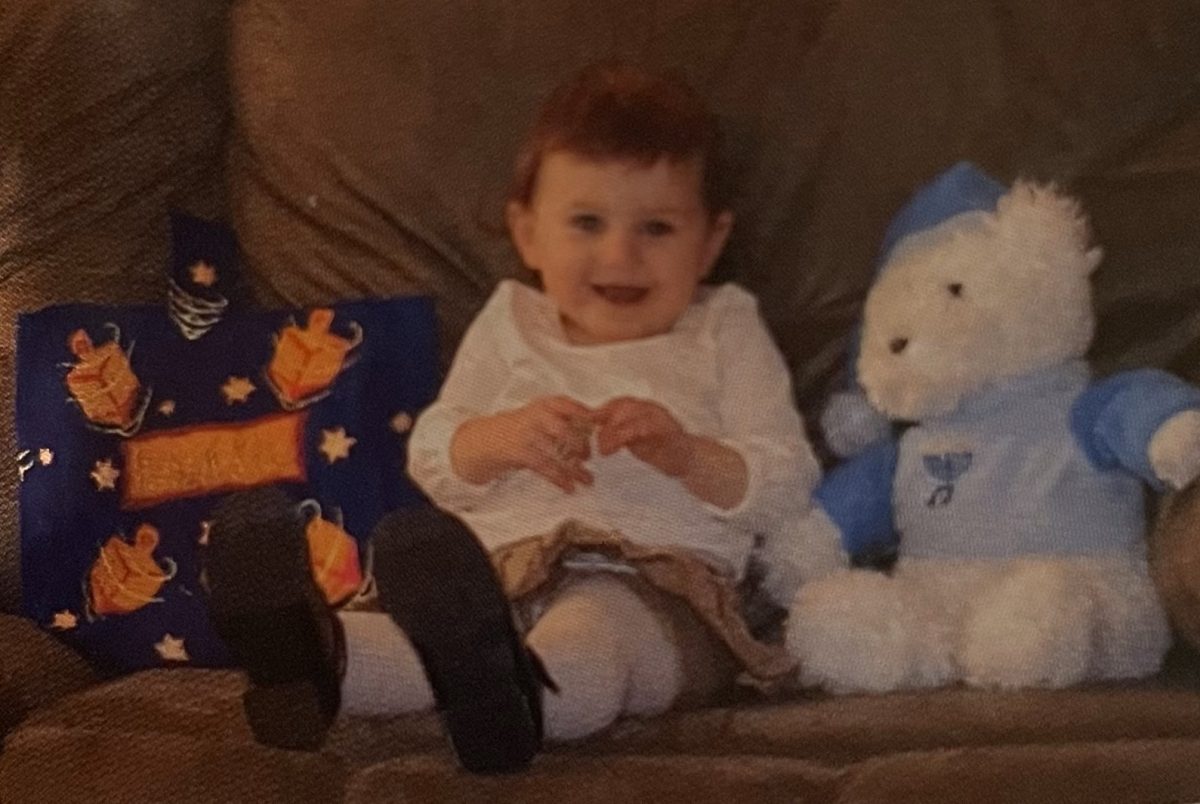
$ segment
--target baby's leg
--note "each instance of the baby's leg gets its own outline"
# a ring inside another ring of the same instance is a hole
[[[342,710],[350,715],[383,716],[432,709],[434,700],[422,663],[407,637],[387,614],[372,612],[343,612],[338,615],[342,623],[346,639],[347,660],[346,673],[342,681]]]
[[[548,692],[543,699],[547,737],[557,740],[577,739],[599,731],[625,713],[646,716],[660,713],[670,707],[682,691],[684,675],[680,652],[672,640],[668,624],[623,580],[615,575],[597,574],[571,581],[556,595],[530,632],[527,644],[541,659],[560,692]]]
[[[458,758],[469,771],[484,773],[514,771],[526,767],[542,744],[540,679],[515,626],[510,606],[485,550],[462,520],[430,507],[397,510],[384,517],[373,530],[374,572],[381,605],[407,639],[391,639],[392,659],[400,659],[398,686],[414,687],[412,652],[417,654]],[[387,630],[375,632],[375,645],[387,645]]]
[[[204,565],[209,587],[208,605],[213,625],[249,678],[242,700],[247,721],[259,742],[281,748],[315,750],[321,745],[340,707],[340,670],[344,654],[340,627],[312,578],[303,521],[289,497],[278,488],[266,487],[231,494],[214,508],[210,544]]]

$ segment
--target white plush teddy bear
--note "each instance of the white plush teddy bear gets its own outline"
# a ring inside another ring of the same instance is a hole
[[[867,297],[856,370],[869,409],[848,396],[826,420],[832,443],[857,454],[833,469],[816,494],[818,509],[808,524],[854,553],[899,539],[898,559],[892,573],[843,568],[800,588],[791,606],[786,640],[801,667],[801,683],[837,692],[880,691],[964,683],[995,687],[1064,686],[1088,679],[1140,677],[1155,673],[1170,642],[1169,628],[1146,566],[1144,486],[1180,488],[1200,474],[1200,391],[1163,372],[1143,369],[1092,382],[1084,357],[1095,328],[1089,277],[1101,259],[1078,204],[1052,187],[1019,181],[1010,189],[963,162],[920,190],[897,216],[885,238],[878,277]],[[871,408],[892,423],[885,428]]]

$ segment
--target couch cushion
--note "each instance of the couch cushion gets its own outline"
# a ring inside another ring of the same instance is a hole
[[[606,739],[593,744],[589,750],[622,753],[746,754],[799,757],[842,765],[899,752],[923,752],[971,746],[1052,745],[1177,737],[1200,741],[1200,695],[1193,689],[1171,689],[1153,684],[1061,691],[1032,690],[1009,693],[956,689],[931,692],[834,698],[693,712],[647,722],[627,721],[618,725]]]
[[[966,790],[980,800],[1026,800],[1043,780],[1047,790],[1070,792],[1072,779],[1097,802],[1200,797],[1200,766],[1181,761],[1200,749],[1200,692],[1162,677],[1152,682],[1075,690],[1004,693],[952,690],[927,693],[794,700],[675,713],[649,721],[626,721],[607,733],[577,744],[554,746],[525,775],[483,780],[459,773],[435,716],[422,714],[373,720],[343,717],[336,724],[323,751],[309,755],[257,746],[240,713],[241,676],[228,670],[152,670],[82,691],[37,711],[10,736],[0,757],[0,801],[85,800],[73,790],[83,779],[101,794],[91,801],[331,801],[346,801],[583,800],[734,801],[832,800],[837,792],[848,801],[886,801],[889,789],[909,800],[962,800],[954,791]],[[215,787],[198,787],[206,767]],[[77,771],[62,775],[65,757]],[[1090,773],[1096,784],[1080,782]]]
[[[0,613],[0,736],[4,735],[30,712],[63,696],[89,686],[97,681],[95,673],[82,658],[48,634],[41,631],[30,620]]]
[[[625,756],[587,757],[550,755],[539,758],[528,772],[508,777],[481,778],[465,776],[447,757],[415,755],[383,762],[351,778],[345,797],[346,804],[386,804],[482,801],[543,803],[600,804],[617,801],[692,804],[715,802],[793,803],[799,801],[831,801],[843,775],[842,771],[805,760],[754,756]]]
[[[329,802],[339,800],[348,773],[338,756],[327,754],[307,754],[274,750],[257,745],[241,716],[240,695],[243,688],[239,675],[231,672],[182,670],[150,672],[89,689],[34,714],[7,739],[0,760],[0,800],[18,802],[77,802],[89,804],[157,804],[161,802]]]
[[[1024,745],[895,754],[862,763],[852,768],[836,799],[839,804],[924,804],[928,802],[1053,802],[1057,804],[1081,804],[1196,801],[1200,791],[1200,765],[1195,762],[1200,740],[1154,739],[1050,746]]]

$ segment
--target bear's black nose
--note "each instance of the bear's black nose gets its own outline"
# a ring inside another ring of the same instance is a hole
[[[907,346],[910,341],[906,338],[893,338],[888,344],[890,351],[894,354],[901,354]]]

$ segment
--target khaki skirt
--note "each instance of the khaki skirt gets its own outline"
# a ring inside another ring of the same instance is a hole
[[[677,706],[704,705],[736,683],[770,693],[786,689],[796,673],[797,663],[780,645],[755,639],[742,613],[747,604],[731,579],[686,550],[637,545],[616,532],[595,529],[569,520],[550,533],[513,542],[491,553],[492,563],[506,596],[512,601],[518,625],[527,633],[563,586],[584,572],[612,572],[635,591],[664,625],[681,656],[684,673],[684,687]],[[369,578],[362,592],[343,606],[341,610],[382,612],[373,578]]]
[[[742,601],[733,581],[693,554],[681,549],[637,546],[618,533],[594,529],[570,520],[551,532],[505,545],[492,553],[493,566],[509,599],[513,601],[521,624],[528,629],[564,581],[583,571],[613,571],[630,584],[668,626],[684,659],[689,698],[702,699],[736,679],[765,691],[777,688],[794,676],[797,662],[780,645],[764,643],[752,636],[741,613]]]

